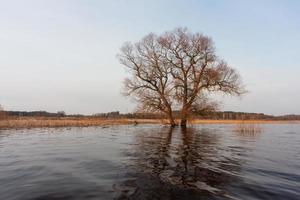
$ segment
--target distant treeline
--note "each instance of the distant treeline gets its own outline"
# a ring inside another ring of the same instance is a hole
[[[243,112],[223,111],[219,111],[217,112],[195,113],[194,112],[192,118],[195,119],[205,119],[226,120],[300,120],[300,115],[283,115],[281,116],[267,115],[263,113],[249,113]],[[121,114],[120,112],[116,111],[115,112],[103,113],[96,114],[92,115],[95,117],[110,118],[114,118],[145,119],[160,119],[165,117],[164,115],[156,113],[138,113],[140,112]],[[180,113],[178,111],[174,111],[173,114],[175,118],[179,118]]]
[[[0,111],[2,114],[3,115],[9,117],[64,117],[66,116],[65,112],[61,111],[60,111],[56,113],[52,113],[44,111],[29,111],[31,112],[25,111]]]
[[[160,119],[165,117],[164,115],[156,113],[138,113],[140,112],[133,113],[129,113],[123,114],[118,111],[105,113],[100,113],[92,115],[67,115],[64,111],[60,111],[56,113],[52,113],[44,111],[34,111],[30,112],[24,111],[0,111],[0,117],[41,117],[50,117],[56,118],[67,117],[78,118],[82,117],[99,118],[108,118],[112,119],[117,118],[142,119]],[[223,111],[217,111],[219,112],[197,113],[193,114],[192,118],[197,119],[204,119],[227,120],[300,120],[300,115],[286,115],[280,116],[266,115],[262,113],[247,113],[243,112]],[[180,113],[177,111],[173,112],[175,118],[179,118]]]

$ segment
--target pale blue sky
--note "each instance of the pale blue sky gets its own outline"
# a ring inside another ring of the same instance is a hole
[[[218,54],[239,71],[243,78],[245,84],[250,92],[242,98],[221,97],[224,103],[222,109],[227,110],[254,112],[263,112],[269,114],[300,113],[300,66],[299,62],[300,42],[300,1],[296,0],[205,0],[150,0],[146,1],[138,0],[33,0],[0,0],[0,103],[8,110],[45,110],[53,112],[64,110],[68,113],[82,113],[86,114],[119,110],[123,112],[133,111],[134,105],[121,95],[122,80],[128,75],[116,57],[122,44],[126,41],[136,41],[150,32],[160,33],[178,27],[186,27],[195,32],[201,32],[212,37],[215,43]]]

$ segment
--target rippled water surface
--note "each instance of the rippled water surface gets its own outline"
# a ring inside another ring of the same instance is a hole
[[[300,124],[288,125],[260,125],[259,131],[238,131],[235,125],[199,125],[184,129],[178,128],[171,129],[167,127],[155,125],[121,126],[80,128],[15,130],[8,130],[0,131],[0,200],[44,200],[53,199],[57,200],[82,199],[181,199],[300,199]]]

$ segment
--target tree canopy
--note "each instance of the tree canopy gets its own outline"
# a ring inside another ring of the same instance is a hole
[[[134,44],[128,42],[124,44],[119,55],[120,61],[130,72],[132,76],[125,80],[125,92],[127,95],[134,96],[139,103],[139,109],[150,111],[156,111],[164,113],[168,116],[171,125],[176,125],[175,121],[172,115],[173,109],[179,109],[181,113],[181,125],[185,127],[189,114],[195,110],[208,109],[214,109],[216,105],[208,97],[210,93],[220,92],[231,95],[242,95],[245,91],[243,88],[240,76],[235,69],[231,67],[223,60],[217,56],[212,39],[200,33],[191,33],[185,28],[177,28],[177,29],[158,35],[151,33],[146,36],[142,39]]]

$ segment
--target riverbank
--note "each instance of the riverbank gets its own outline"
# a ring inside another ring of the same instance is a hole
[[[123,118],[119,119],[92,118],[66,118],[68,117],[60,118],[48,118],[42,117],[38,118],[30,117],[22,117],[18,118],[14,118],[4,119],[0,120],[0,129],[30,128],[55,127],[80,127],[97,126],[120,125],[128,125],[133,124],[131,125],[144,124],[167,124],[168,121],[165,119],[127,119]],[[189,124],[244,124],[242,123],[249,124],[283,124],[300,123],[300,121],[286,121],[264,120],[215,120],[197,119],[189,120]]]

